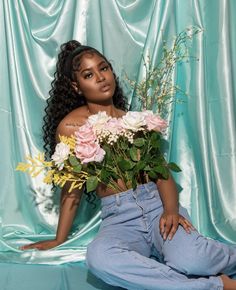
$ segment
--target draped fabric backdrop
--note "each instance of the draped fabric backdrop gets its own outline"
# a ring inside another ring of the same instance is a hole
[[[180,165],[183,173],[175,174],[176,180],[182,189],[180,193],[181,204],[187,208],[197,229],[209,237],[231,243],[236,243],[236,220],[235,216],[236,200],[236,170],[235,115],[236,89],[234,80],[236,71],[236,16],[236,1],[232,0],[44,0],[25,1],[17,0],[1,0],[0,5],[0,50],[1,60],[0,83],[1,87],[0,110],[1,159],[0,166],[1,191],[0,198],[0,261],[8,263],[57,264],[84,260],[87,245],[93,238],[99,226],[99,202],[96,210],[85,201],[81,204],[78,216],[69,240],[55,249],[44,252],[34,250],[23,252],[18,249],[19,245],[54,237],[57,223],[59,193],[51,193],[49,188],[42,183],[42,176],[35,179],[15,170],[17,163],[25,160],[26,155],[33,155],[42,149],[42,122],[45,104],[53,77],[57,55],[61,44],[71,39],[93,46],[105,54],[112,63],[121,81],[126,73],[132,80],[141,80],[143,76],[142,54],[149,54],[153,64],[157,64],[160,58],[161,46],[163,38],[171,42],[174,36],[191,25],[195,25],[205,30],[193,39],[190,53],[198,57],[199,61],[192,61],[178,65],[175,74],[177,83],[188,95],[183,102],[174,106],[171,117],[169,145],[169,159]],[[131,103],[136,102],[126,85],[125,90]]]

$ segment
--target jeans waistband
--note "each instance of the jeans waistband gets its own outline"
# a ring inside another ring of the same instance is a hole
[[[118,204],[122,201],[134,199],[134,195],[135,196],[141,200],[145,198],[148,195],[155,190],[157,191],[157,187],[155,183],[153,182],[147,182],[149,183],[138,185],[137,188],[135,190],[131,189],[130,189],[126,191],[115,194],[108,196],[102,197],[101,200],[101,204],[102,206],[106,206],[111,204],[115,202],[117,204]]]

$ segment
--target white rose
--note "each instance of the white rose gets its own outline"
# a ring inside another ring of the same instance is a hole
[[[96,131],[97,130],[101,130],[111,118],[111,117],[107,115],[105,111],[101,112],[99,112],[96,114],[89,116],[88,121],[88,123],[92,125],[94,130]]]
[[[59,169],[60,170],[62,170],[64,166],[64,161],[67,159],[70,152],[70,146],[62,142],[61,142],[56,145],[56,146],[54,154],[51,157],[52,159],[55,163]]]
[[[145,117],[143,113],[142,112],[138,112],[128,111],[127,114],[122,117],[123,125],[124,128],[130,130],[134,131],[135,132],[136,132],[143,128],[142,127],[146,125]]]

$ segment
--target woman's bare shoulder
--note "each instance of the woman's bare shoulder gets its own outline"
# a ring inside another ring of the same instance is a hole
[[[124,116],[127,112],[120,109],[117,109],[119,116],[120,117]]]
[[[84,106],[76,109],[71,112],[64,117],[59,124],[56,131],[56,136],[57,142],[59,139],[59,135],[62,135],[70,137],[70,136],[74,134],[75,131],[79,129],[86,121],[88,117],[87,108],[86,110]]]

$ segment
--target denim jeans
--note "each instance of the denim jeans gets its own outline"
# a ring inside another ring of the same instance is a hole
[[[201,236],[197,231],[192,231],[189,235],[180,225],[172,240],[166,240],[164,241],[159,231],[159,220],[163,211],[162,203],[155,183],[151,182],[146,184],[138,186],[135,191],[131,190],[102,198],[102,213],[101,211],[102,221],[98,236],[89,244],[87,252],[87,264],[92,273],[109,284],[135,290],[141,289],[152,290],[218,290],[223,289],[223,284],[221,279],[217,276],[220,272],[233,276],[236,272],[236,248],[224,244]],[[180,213],[188,219],[189,219],[187,212],[184,208],[180,207]]]

